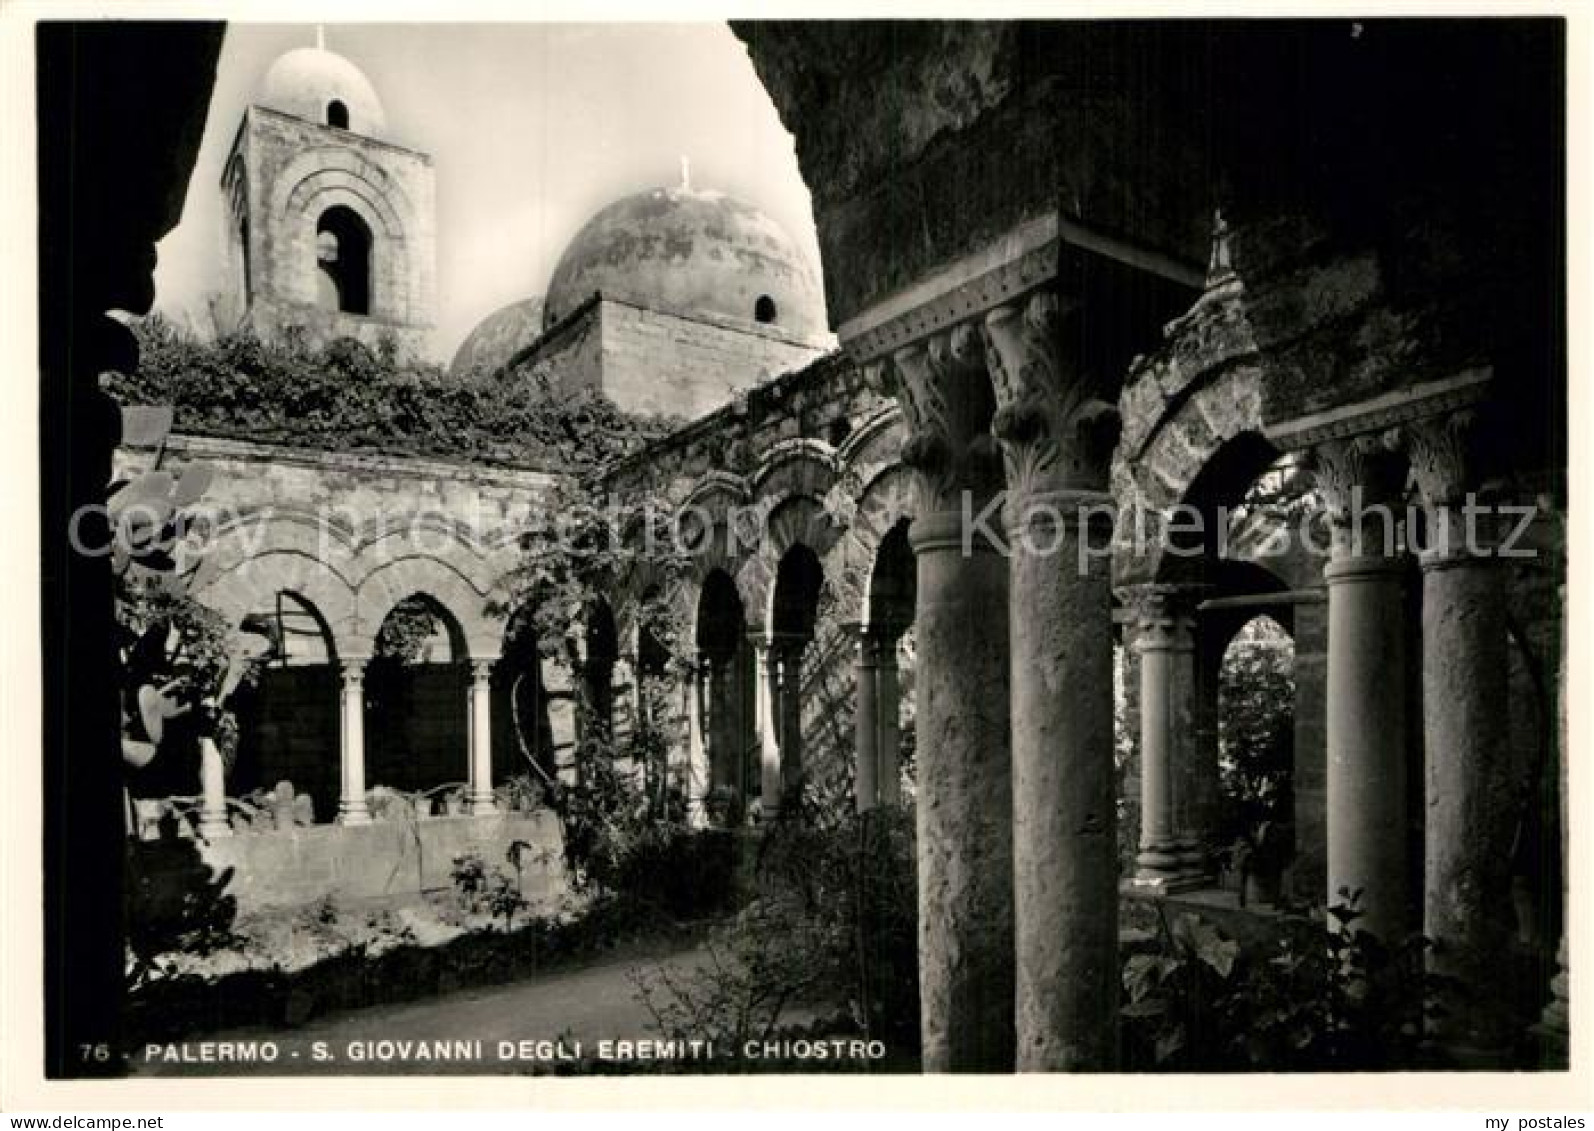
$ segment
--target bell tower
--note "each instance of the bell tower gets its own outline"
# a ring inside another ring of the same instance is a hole
[[[325,49],[319,45],[291,50],[271,64],[254,102],[245,111],[223,173],[230,322],[251,327],[265,339],[302,331],[314,344],[349,336],[373,348],[389,337],[407,354],[423,353],[433,320],[435,265],[435,191],[431,157],[385,140],[386,122],[382,104],[366,76],[346,59]]]

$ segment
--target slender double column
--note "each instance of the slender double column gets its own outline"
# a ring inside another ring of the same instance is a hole
[[[340,744],[341,787],[337,822],[346,825],[363,825],[372,822],[366,799],[364,735],[364,704],[363,677],[367,661],[362,658],[344,660],[341,665]]]
[[[803,771],[802,712],[803,698],[803,670],[808,641],[799,637],[782,640],[777,651],[779,687],[777,696],[781,801],[782,805],[794,802],[801,783]]]
[[[1459,1055],[1486,1061],[1510,1041],[1509,1013],[1492,988],[1501,984],[1495,973],[1509,941],[1510,868],[1515,799],[1508,731],[1508,630],[1504,597],[1488,513],[1467,498],[1468,485],[1478,480],[1470,449],[1474,414],[1465,410],[1418,422],[1405,430],[1408,455],[1428,516],[1428,535],[1421,554],[1423,580],[1422,655],[1426,788],[1424,934],[1436,944],[1429,953],[1430,968],[1467,986],[1467,1007],[1446,1011],[1435,1035]]]
[[[991,369],[998,406],[992,429],[1003,445],[1008,490],[1005,517],[1011,574],[1012,800],[1016,942],[1017,1068],[1035,1071],[1110,1070],[1117,1060],[1120,977],[1117,958],[1116,776],[1113,757],[1112,630],[1109,568],[1112,516],[1106,476],[1119,425],[1115,408],[1095,396],[1088,375],[1076,369],[1062,340],[1071,315],[1048,290],[994,309],[984,321],[993,349]]]
[[[779,670],[772,641],[763,635],[755,635],[750,640],[754,653],[755,689],[755,719],[760,755],[760,796],[762,813],[765,820],[771,820],[778,814],[781,798],[781,761],[778,728],[780,724],[779,699]]]
[[[1313,451],[1313,468],[1332,523],[1331,555],[1324,572],[1328,590],[1327,730],[1328,898],[1331,905],[1343,902],[1342,892],[1359,893],[1361,916],[1353,926],[1393,943],[1408,932],[1407,759],[1405,561],[1393,510],[1405,470],[1382,437],[1363,435],[1323,442]]]
[[[466,795],[467,811],[473,815],[483,815],[498,812],[493,788],[492,775],[491,677],[493,662],[488,660],[472,660],[471,665],[471,681],[468,698],[469,781]]]
[[[855,711],[855,740],[856,756],[855,797],[859,813],[870,811],[879,803],[879,715],[877,658],[878,648],[877,631],[868,625],[859,625],[857,629],[855,675],[856,698]]]
[[[709,732],[707,723],[708,703],[708,673],[709,663],[705,654],[697,653],[685,674],[685,708],[688,724],[687,809],[688,823],[695,827],[703,827],[708,823],[707,798],[710,788],[710,771]]]
[[[919,958],[923,1065],[927,1071],[1011,1071],[1014,1062],[1013,801],[1009,722],[1008,568],[992,537],[992,520],[976,521],[998,495],[1001,484],[1000,459],[989,433],[991,398],[983,339],[977,325],[961,325],[893,352],[891,370],[908,433],[902,459],[913,471],[918,508],[908,536],[916,558],[918,797],[916,806],[919,896]]]
[[[900,803],[899,765],[900,747],[900,680],[896,651],[902,629],[890,623],[861,625],[857,628],[855,677],[857,692],[855,726],[857,755],[856,798],[859,812],[863,812],[880,805],[892,806]]]
[[[1179,787],[1191,743],[1193,722],[1193,622],[1178,606],[1178,592],[1167,586],[1147,585],[1130,594],[1136,615],[1136,648],[1140,657],[1141,828],[1134,886],[1155,892],[1175,891],[1189,884],[1186,846],[1181,834]]]
[[[203,839],[210,840],[231,836],[233,832],[229,819],[225,781],[225,768],[222,756],[213,738],[207,736],[199,740],[201,761],[200,768],[201,800],[198,824],[198,832]]]
[[[903,629],[885,625],[885,636],[877,650],[875,669],[875,705],[877,717],[876,759],[877,765],[877,792],[879,805],[893,806],[901,804],[900,760],[901,748],[901,701],[900,678],[897,650]]]

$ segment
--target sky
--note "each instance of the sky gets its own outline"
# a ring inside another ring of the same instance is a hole
[[[437,297],[431,353],[445,363],[474,324],[503,305],[542,292],[562,250],[591,214],[624,195],[680,181],[682,156],[689,158],[693,186],[738,196],[772,216],[808,255],[818,275],[818,251],[809,196],[799,174],[793,146],[741,45],[723,24],[327,24],[326,46],[361,67],[384,104],[388,140],[432,155],[436,180]],[[315,24],[229,24],[202,144],[179,225],[158,245],[157,310],[203,327],[207,295],[223,288],[221,170],[237,128],[271,61],[292,48],[315,44]]]

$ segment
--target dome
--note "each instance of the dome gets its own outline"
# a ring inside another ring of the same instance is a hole
[[[721,194],[682,188],[658,188],[622,199],[594,215],[569,244],[552,275],[543,314],[549,328],[597,292],[649,308],[686,314],[705,314],[755,325],[763,323],[794,338],[811,339],[828,331],[821,288],[808,261],[777,223],[757,209]]]
[[[466,337],[454,355],[449,368],[451,375],[460,376],[476,368],[491,372],[499,370],[517,353],[534,342],[542,331],[543,301],[541,297],[532,297],[512,303],[498,309],[478,323]]]
[[[336,125],[362,135],[375,136],[385,129],[385,117],[382,105],[372,85],[360,70],[343,57],[318,47],[302,47],[290,51],[278,58],[267,71],[256,100],[259,105],[324,125]]]

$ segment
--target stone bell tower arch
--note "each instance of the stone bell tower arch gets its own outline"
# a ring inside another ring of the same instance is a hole
[[[314,344],[349,336],[373,348],[389,337],[407,354],[422,353],[433,322],[435,291],[435,188],[431,156],[388,141],[384,108],[369,80],[348,60],[320,46],[293,49],[274,61],[242,118],[220,182],[228,206],[224,213],[227,290],[222,323],[247,326],[265,338],[279,338],[289,331],[303,332]]]

